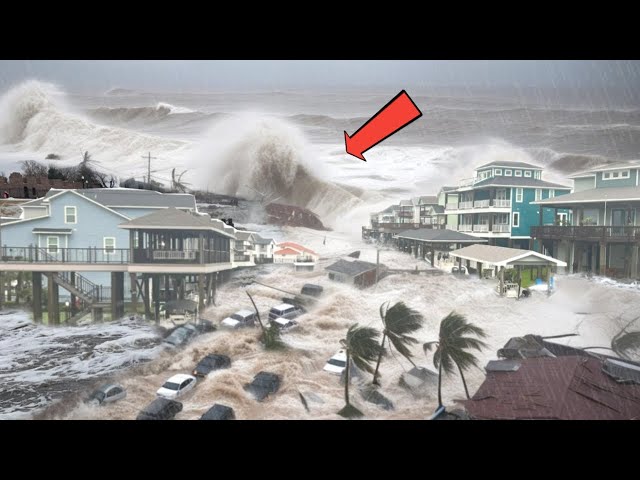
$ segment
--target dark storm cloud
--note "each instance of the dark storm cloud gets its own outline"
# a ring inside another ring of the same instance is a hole
[[[101,92],[113,87],[133,88],[149,91],[195,91],[332,87],[362,87],[395,85],[414,86],[433,86],[444,85],[478,87],[506,86],[527,87],[567,87],[572,88],[585,86],[637,88],[640,81],[640,61],[484,61],[479,60],[463,61],[221,61],[167,61],[0,61],[0,88],[4,89],[25,79],[32,78],[56,83],[73,92]]]

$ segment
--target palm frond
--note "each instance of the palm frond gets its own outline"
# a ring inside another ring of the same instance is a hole
[[[403,302],[399,302],[388,308],[383,308],[388,306],[388,302],[380,306],[380,312],[385,329],[384,332],[387,336],[391,345],[402,355],[409,360],[413,355],[408,347],[419,342],[413,337],[408,335],[422,327],[423,317],[419,312],[408,307]]]
[[[358,324],[354,324],[348,329],[344,344],[349,351],[349,353],[354,364],[359,368],[369,373],[373,373],[374,369],[370,364],[376,360],[381,351],[384,352],[384,348],[380,346],[377,340],[380,335],[379,331],[370,327],[359,327]]]
[[[430,341],[432,342],[427,342],[423,344],[423,350],[426,355],[427,353],[427,352],[431,351],[432,348],[438,348],[435,346],[439,343],[436,341]]]

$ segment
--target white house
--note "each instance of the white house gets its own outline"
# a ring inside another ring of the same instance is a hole
[[[274,263],[294,263],[304,261],[312,263],[316,263],[320,256],[312,250],[293,242],[283,242],[276,245],[277,249],[273,254],[273,259]]]

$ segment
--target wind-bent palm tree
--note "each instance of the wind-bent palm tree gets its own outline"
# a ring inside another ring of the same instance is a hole
[[[339,415],[349,418],[363,416],[362,412],[350,404],[349,391],[351,362],[360,369],[370,373],[374,371],[371,364],[377,357],[383,348],[377,343],[377,339],[380,335],[379,331],[370,327],[359,327],[358,324],[353,324],[348,330],[345,338],[340,341],[341,346],[345,349],[346,354],[345,385],[345,407],[338,412]]]
[[[452,311],[440,322],[439,340],[425,343],[423,347],[425,354],[435,346],[433,362],[439,373],[438,384],[438,397],[439,407],[442,406],[441,386],[443,369],[446,374],[451,374],[454,370],[454,364],[458,368],[464,387],[467,398],[470,398],[463,372],[472,366],[477,366],[478,359],[471,353],[466,350],[475,349],[479,351],[488,345],[480,340],[467,335],[474,335],[484,339],[486,335],[483,329],[468,322],[465,316]]]
[[[254,307],[258,321],[262,331],[261,340],[267,350],[276,350],[285,348],[285,344],[282,341],[280,337],[280,332],[274,324],[270,324],[269,327],[266,327],[261,320],[260,316],[259,311],[251,294],[248,291],[244,292],[248,295]]]
[[[380,307],[380,315],[384,328],[382,332],[382,340],[380,346],[384,347],[385,340],[389,340],[389,349],[392,346],[404,357],[415,366],[414,362],[411,360],[412,354],[409,347],[419,341],[409,335],[422,327],[423,317],[419,312],[408,307],[403,302],[399,302],[388,308],[389,302],[385,302]],[[383,354],[381,349],[378,357],[374,375],[373,384],[379,385],[378,378],[379,368]]]

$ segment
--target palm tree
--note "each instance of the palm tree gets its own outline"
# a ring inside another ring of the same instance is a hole
[[[341,346],[345,349],[346,354],[345,385],[345,407],[338,412],[339,415],[349,418],[354,417],[363,417],[362,412],[350,404],[349,391],[351,362],[360,369],[370,373],[374,371],[371,364],[383,349],[377,342],[380,332],[373,328],[369,327],[359,327],[358,324],[354,324],[348,330],[345,338],[340,341]]]
[[[471,366],[477,366],[478,359],[471,353],[466,350],[475,349],[479,351],[487,345],[480,340],[467,335],[474,335],[481,338],[485,338],[486,334],[483,329],[473,324],[468,323],[465,316],[452,311],[440,322],[439,340],[425,343],[423,347],[425,354],[435,346],[433,362],[439,373],[438,384],[438,407],[442,406],[441,386],[443,369],[446,374],[451,374],[454,370],[454,364],[458,368],[464,387],[467,398],[470,398],[463,372]]]
[[[418,343],[418,340],[408,335],[422,328],[423,316],[418,312],[408,307],[403,302],[399,302],[388,308],[389,302],[385,302],[380,307],[380,315],[384,328],[382,332],[382,340],[380,346],[384,347],[385,340],[389,340],[389,349],[392,346],[403,356],[415,366],[414,362],[411,360],[412,354],[409,348],[410,345]],[[378,357],[374,375],[373,384],[379,385],[378,378],[379,367],[382,359],[382,347]]]
[[[280,337],[280,332],[274,323],[266,327],[261,320],[260,316],[259,311],[250,293],[248,291],[244,293],[246,293],[249,297],[253,305],[256,312],[256,315],[262,331],[261,340],[267,350],[276,350],[285,348],[285,344],[282,341]]]

